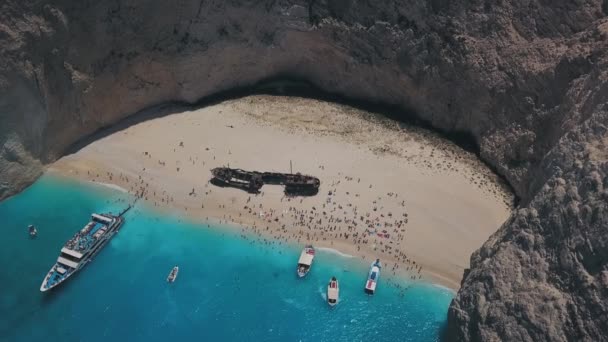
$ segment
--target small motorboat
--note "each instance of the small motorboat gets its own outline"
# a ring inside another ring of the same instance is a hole
[[[297,274],[301,278],[307,275],[310,270],[315,254],[315,251],[312,245],[307,245],[301,253],[298,263]]]
[[[327,300],[329,305],[333,307],[334,306],[338,303],[339,295],[339,284],[337,278],[333,276],[329,282],[327,292]]]
[[[167,278],[167,282],[172,283],[176,280],[177,276],[178,276],[179,268],[178,266],[174,266],[170,273],[169,274]]]
[[[33,238],[37,236],[37,230],[34,225],[29,225],[28,228],[29,236]]]
[[[379,278],[381,267],[381,263],[379,259],[375,259],[377,260],[375,262],[371,264],[370,270],[367,281],[366,282],[365,288],[365,292],[370,295],[372,295],[375,293],[377,284]]]

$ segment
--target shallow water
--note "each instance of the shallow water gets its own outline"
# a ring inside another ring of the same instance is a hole
[[[453,292],[431,284],[411,284],[402,296],[396,288],[388,285],[381,277],[377,294],[371,297],[362,293],[368,269],[355,259],[325,250],[319,251],[312,269],[306,279],[298,279],[294,271],[300,250],[293,246],[264,246],[241,237],[235,229],[215,229],[158,213],[140,204],[127,214],[127,223],[92,263],[55,290],[43,294],[38,291],[42,279],[55,260],[63,243],[85,224],[92,212],[119,211],[129,199],[128,195],[113,189],[56,178],[46,175],[21,194],[0,203],[3,237],[0,241],[0,256],[3,266],[0,276],[0,341],[167,341],[190,340],[245,341],[436,341],[445,322],[447,309]],[[331,310],[325,302],[325,290],[330,276],[338,276],[341,288],[341,302]],[[181,266],[176,283],[169,284],[164,280],[173,265]],[[26,226],[36,224],[39,234],[36,239],[29,239]]]

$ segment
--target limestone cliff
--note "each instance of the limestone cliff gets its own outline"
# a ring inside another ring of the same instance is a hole
[[[566,134],[543,159],[535,181],[543,184],[527,204],[516,210],[503,226],[471,258],[471,269],[463,280],[462,286],[449,311],[449,325],[447,334],[455,340],[478,341],[608,341],[608,112],[604,110],[596,113],[582,125]]]
[[[44,164],[57,158],[76,140],[144,108],[167,101],[191,102],[221,91],[252,84],[265,78],[283,75],[307,80],[323,90],[360,99],[401,106],[441,130],[469,132],[479,144],[482,157],[504,175],[522,198],[521,207],[472,258],[471,268],[449,312],[449,336],[459,340],[606,340],[608,259],[606,209],[606,137],[608,92],[608,2],[604,0],[505,0],[497,1],[427,0],[375,1],[353,0],[106,0],[4,0],[0,6],[0,198],[10,195],[35,179]]]

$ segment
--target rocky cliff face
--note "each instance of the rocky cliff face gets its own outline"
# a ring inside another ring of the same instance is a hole
[[[585,123],[567,133],[543,159],[535,181],[543,184],[527,204],[516,210],[498,231],[471,258],[471,269],[463,280],[462,287],[449,310],[449,325],[447,334],[456,340],[475,341],[608,341],[608,111],[595,112]]]
[[[606,340],[608,287],[606,127],[608,123],[608,2],[604,0],[513,0],[491,1],[403,0],[370,1],[358,0],[174,0],[79,0],[4,0],[0,10],[0,198],[14,193],[37,178],[44,164],[57,158],[72,142],[144,108],[167,101],[191,102],[221,91],[249,85],[266,78],[280,75],[305,79],[324,90],[351,97],[395,105],[411,111],[441,130],[470,132],[478,141],[482,157],[504,175],[522,198],[522,206],[472,258],[471,269],[449,311],[449,335],[455,340]]]

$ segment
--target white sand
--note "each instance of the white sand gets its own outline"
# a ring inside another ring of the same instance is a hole
[[[134,193],[139,191],[153,205],[187,213],[193,219],[205,222],[207,218],[241,223],[262,239],[273,237],[281,241],[309,242],[368,260],[378,257],[385,261],[385,274],[392,274],[392,269],[418,279],[419,268],[423,277],[451,288],[457,288],[463,271],[469,265],[469,257],[506,219],[510,211],[511,196],[488,169],[471,154],[428,132],[417,128],[401,127],[395,123],[349,107],[307,99],[264,96],[254,96],[226,102],[197,110],[174,114],[142,122],[100,139],[55,163],[51,168],[73,177],[118,185]],[[209,183],[211,168],[228,165],[249,170],[289,172],[290,159],[295,171],[321,178],[321,191],[314,197],[284,199],[282,187],[264,186],[262,195],[254,196],[237,189],[215,187]],[[389,239],[365,234],[366,220],[376,220],[390,235]],[[305,211],[304,217],[294,210]],[[261,218],[260,213],[273,215]]]

